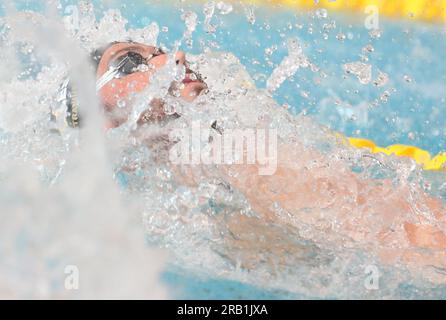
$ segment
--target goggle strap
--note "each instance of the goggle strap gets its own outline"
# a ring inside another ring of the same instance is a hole
[[[106,72],[97,80],[96,85],[96,90],[99,91],[118,74],[120,68],[126,63],[129,58],[128,56],[127,56],[119,62],[119,64],[115,66],[108,68],[110,69]]]

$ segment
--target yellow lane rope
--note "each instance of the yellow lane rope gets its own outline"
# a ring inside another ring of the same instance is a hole
[[[276,4],[292,7],[308,9],[323,8],[330,10],[350,12],[359,12],[364,14],[365,10],[368,6],[373,5],[377,7],[381,15],[389,17],[404,18],[435,22],[446,22],[446,0],[247,0],[243,2],[261,5]]]
[[[438,155],[434,157],[427,151],[417,147],[397,144],[386,147],[380,147],[376,145],[373,141],[365,139],[359,138],[347,138],[349,144],[355,147],[361,148],[365,148],[369,149],[373,153],[383,153],[387,155],[394,155],[402,157],[409,157],[413,159],[426,170],[446,170],[446,152]]]

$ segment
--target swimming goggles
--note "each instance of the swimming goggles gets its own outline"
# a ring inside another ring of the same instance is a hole
[[[140,54],[131,50],[121,56],[111,63],[107,71],[96,81],[96,90],[99,91],[109,82],[114,79],[122,78],[138,71],[141,65],[149,66],[149,61],[155,57],[164,54],[163,50],[155,47],[154,51],[149,57],[144,57]],[[65,119],[68,126],[75,128],[79,126],[79,110],[76,96],[76,92],[68,77],[62,84],[59,90],[59,96],[58,101],[62,103],[66,106],[66,115]],[[92,55],[93,62],[98,66],[106,49],[95,51]]]
[[[141,70],[140,66],[145,66],[150,67],[150,60],[166,53],[160,48],[154,47],[154,52],[147,57],[145,57],[134,51],[130,50],[110,63],[107,71],[96,81],[96,91],[100,91],[105,85],[114,79],[119,79]],[[69,126],[73,128],[79,127],[80,118],[78,105],[76,97],[76,92],[68,78],[60,87],[59,91],[61,98],[58,100],[66,106],[66,121]],[[108,47],[95,51],[92,55],[93,62],[98,66],[104,53]],[[185,64],[186,69],[186,73],[194,74],[196,79],[203,82],[201,75],[197,72],[194,72],[190,70],[187,64]]]
[[[159,55],[166,54],[159,48],[155,48],[155,51],[148,57],[144,57],[140,54],[131,50],[124,55],[115,60],[109,67],[107,71],[97,80],[96,87],[97,91],[101,90],[107,83],[114,79],[118,79],[131,74],[138,71],[141,65],[149,66],[150,60]]]

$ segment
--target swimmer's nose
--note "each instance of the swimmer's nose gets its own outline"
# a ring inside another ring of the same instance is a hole
[[[178,51],[176,54],[176,64],[179,65],[185,65],[186,59],[186,54],[182,51]]]

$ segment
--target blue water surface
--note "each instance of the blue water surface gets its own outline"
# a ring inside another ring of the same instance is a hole
[[[293,113],[305,112],[331,128],[347,135],[372,139],[382,146],[398,143],[413,145],[423,148],[435,154],[446,151],[446,129],[443,124],[446,120],[446,65],[443,61],[446,50],[446,29],[444,25],[428,24],[409,20],[390,20],[380,17],[381,38],[372,40],[364,24],[365,15],[335,15],[330,12],[327,19],[314,18],[311,14],[294,9],[277,7],[254,7],[256,20],[253,25],[249,23],[243,10],[238,7],[228,15],[215,15],[211,23],[218,26],[215,34],[208,34],[200,23],[193,37],[193,45],[190,49],[183,43],[182,49],[187,52],[200,53],[206,47],[216,50],[232,52],[237,55],[260,87],[265,87],[265,81],[287,53],[285,42],[290,38],[299,38],[303,44],[305,53],[325,75],[302,68],[273,95],[279,103],[289,105]],[[203,6],[192,1],[181,2],[149,1],[138,0],[129,2],[113,1],[93,1],[98,18],[108,9],[118,9],[127,20],[129,27],[143,27],[154,21],[167,32],[160,32],[159,43],[171,48],[175,41],[180,39],[185,29],[181,16],[184,11],[192,10],[198,14],[202,23],[204,19]],[[359,61],[362,48],[370,43],[375,51],[369,55],[369,62],[373,67],[373,79],[377,79],[378,71],[388,73],[390,80],[387,85],[379,88],[372,84],[362,85],[354,77],[345,75],[342,65],[349,62]],[[20,0],[15,2],[20,10],[43,10],[46,2]],[[61,15],[71,12],[66,10],[68,5],[77,5],[79,1],[61,0]],[[387,92],[389,96],[387,103],[372,104]],[[277,46],[277,50],[269,57],[265,53],[265,49]],[[337,39],[339,34],[346,36],[344,42]]]
[[[306,69],[299,70],[295,76],[288,80],[273,94],[278,103],[290,105],[290,111],[297,114],[303,112],[315,118],[319,122],[347,135],[372,139],[381,145],[400,143],[419,146],[433,153],[446,152],[446,64],[443,60],[446,52],[446,29],[444,25],[433,25],[407,20],[387,20],[381,17],[382,36],[378,39],[372,39],[364,25],[364,15],[330,15],[325,19],[314,18],[311,14],[294,9],[255,7],[256,22],[251,25],[241,9],[224,16],[216,14],[211,23],[218,25],[215,34],[207,34],[201,23],[194,34],[192,47],[183,44],[182,49],[187,52],[200,53],[206,47],[216,50],[233,52],[247,68],[259,87],[265,87],[265,82],[272,71],[287,54],[286,41],[290,38],[299,38],[307,56],[326,75]],[[175,41],[180,39],[185,29],[181,16],[184,11],[191,10],[197,13],[203,22],[202,5],[177,1],[168,5],[163,1],[138,1],[129,2],[113,1],[93,1],[98,18],[108,9],[119,9],[129,22],[129,27],[143,27],[154,21],[165,31],[160,32],[159,43],[170,48]],[[237,282],[218,279],[198,278],[176,269],[170,269],[163,274],[164,282],[171,288],[175,298],[198,299],[286,299],[303,298],[287,292],[271,291]],[[361,49],[370,43],[374,49],[368,62],[373,65],[373,80],[377,77],[378,70],[389,75],[389,83],[383,87],[360,84],[355,78],[346,75],[342,67],[346,63],[360,60]],[[19,10],[44,10],[45,1],[14,1]],[[386,91],[390,92],[388,101],[371,106]],[[63,1],[59,9],[62,15],[68,5],[76,5],[77,1]],[[277,50],[270,56],[266,55],[265,49],[277,46]],[[339,40],[340,34],[346,35],[344,41]],[[327,31],[334,20],[334,28]]]

